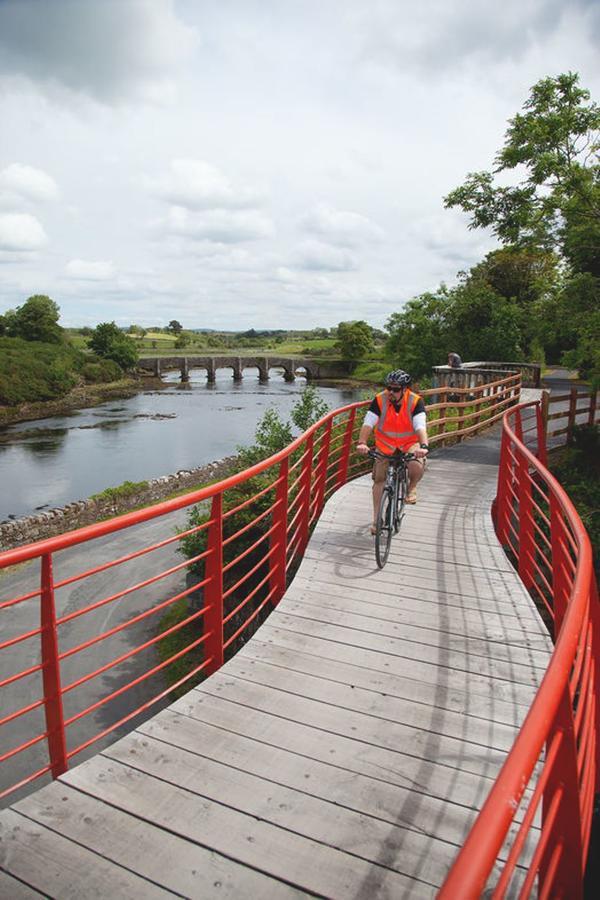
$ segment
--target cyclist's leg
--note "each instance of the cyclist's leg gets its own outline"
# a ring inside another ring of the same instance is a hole
[[[373,517],[372,522],[374,527],[377,520],[377,516],[379,511],[387,472],[389,465],[388,460],[381,460],[377,459],[374,463],[372,475],[373,485],[372,484],[373,507]]]
[[[426,463],[424,458],[416,460],[411,460],[408,464],[408,488],[407,503],[416,503],[416,488],[424,473]],[[405,452],[413,452],[419,448],[419,443],[415,443]]]

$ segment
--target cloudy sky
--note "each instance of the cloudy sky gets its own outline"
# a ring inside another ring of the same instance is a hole
[[[32,293],[47,293],[60,305],[62,325],[96,325],[99,321],[160,326],[177,317],[185,326],[233,329],[330,326],[341,320],[364,318],[378,327],[410,297],[454,279],[495,245],[488,234],[468,231],[462,213],[443,210],[442,197],[471,171],[488,168],[502,143],[508,118],[520,109],[537,79],[572,69],[600,100],[600,3],[596,0],[419,0],[143,0],[0,0],[0,312],[20,304]]]

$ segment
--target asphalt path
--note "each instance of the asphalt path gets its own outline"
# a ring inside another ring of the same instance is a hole
[[[53,558],[54,580],[58,582],[168,538],[185,525],[187,512],[183,510],[56,553]],[[55,596],[58,617],[81,609],[183,562],[184,558],[177,550],[178,541],[164,547],[57,590]],[[120,624],[185,589],[187,573],[184,569],[59,627],[59,649],[63,652]],[[156,636],[162,613],[158,613],[64,660],[60,669],[63,687]],[[110,726],[165,688],[164,674],[158,673],[74,723],[66,730],[69,750]],[[65,719],[75,714],[147,671],[159,662],[156,648],[152,646],[67,693],[64,698]],[[5,640],[39,627],[40,598],[33,598],[1,612],[0,635]],[[46,740],[0,765],[0,790],[47,764]],[[39,589],[40,562],[32,561],[0,574],[0,600],[7,600]],[[40,639],[37,635],[0,653],[0,680],[40,663]],[[46,729],[41,707],[0,728],[0,754]],[[41,673],[35,673],[2,689],[2,716],[30,704],[43,695]],[[123,734],[170,701],[166,699],[125,724],[78,755],[73,762],[80,762]],[[45,776],[18,794],[11,794],[11,802],[50,779]]]

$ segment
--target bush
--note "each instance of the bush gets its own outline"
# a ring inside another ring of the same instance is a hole
[[[119,366],[112,360],[105,359],[97,361],[85,363],[80,372],[87,383],[108,383],[119,380],[122,376],[122,372]]]

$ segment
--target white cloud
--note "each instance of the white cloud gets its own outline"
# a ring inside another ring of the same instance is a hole
[[[21,213],[0,215],[0,250],[26,252],[37,250],[46,245],[47,237],[42,225],[33,215]]]
[[[0,198],[5,197],[8,201],[17,202],[22,199],[36,201],[52,200],[58,197],[58,187],[54,179],[42,170],[24,164],[14,163],[0,171]]]
[[[235,210],[213,209],[195,213],[177,206],[170,208],[166,218],[157,225],[158,229],[168,235],[200,241],[222,244],[234,244],[247,241],[252,241],[271,237],[274,232],[273,223],[267,216],[257,210]]]
[[[316,235],[322,240],[334,244],[347,247],[355,247],[362,244],[382,240],[384,231],[367,217],[355,212],[338,210],[332,208],[322,203],[302,218],[301,225],[304,230]]]
[[[204,161],[197,159],[176,159],[171,162],[168,174],[154,181],[148,180],[150,188],[169,203],[192,210],[219,209],[241,209],[259,206],[259,194],[254,190],[246,187],[234,188],[229,178],[215,167]]]
[[[195,30],[178,18],[173,0],[55,0],[46,3],[36,0],[4,0],[0,5],[0,75],[20,76],[36,84],[46,92],[58,88],[87,95],[106,103],[135,98],[154,101],[170,97],[174,74],[193,49],[197,39]]]
[[[105,281],[114,277],[115,271],[112,261],[93,261],[78,259],[73,259],[66,264],[65,271],[66,276],[71,279],[86,281]]]
[[[305,241],[298,248],[293,258],[294,264],[298,267],[304,269],[318,271],[345,272],[357,269],[357,263],[354,257],[346,250],[316,241]]]

